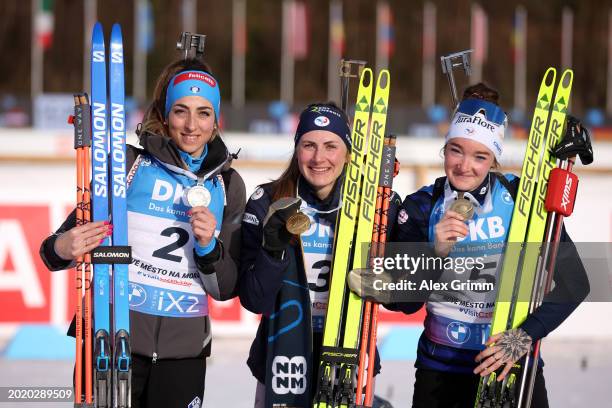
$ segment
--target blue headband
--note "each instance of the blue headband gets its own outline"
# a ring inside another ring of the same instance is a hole
[[[215,113],[215,119],[219,121],[220,101],[220,93],[218,83],[211,75],[202,71],[183,71],[174,76],[169,83],[167,88],[165,108],[165,118],[167,118],[172,105],[179,99],[186,96],[199,96],[207,100],[211,103]]]
[[[301,137],[307,132],[315,130],[323,130],[331,132],[339,136],[346,145],[349,150],[351,150],[352,144],[349,126],[345,114],[339,108],[327,105],[311,105],[301,113],[298,126],[294,137],[295,145],[297,145]]]

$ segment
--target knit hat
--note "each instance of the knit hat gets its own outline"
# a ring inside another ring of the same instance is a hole
[[[503,147],[504,133],[507,126],[507,116],[499,106],[487,101],[480,99],[469,98],[462,101],[459,106],[452,121],[446,136],[446,142],[454,138],[465,138],[479,142],[488,148],[494,155],[499,163],[503,152]]]

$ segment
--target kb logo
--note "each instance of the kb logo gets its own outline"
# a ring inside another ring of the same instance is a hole
[[[289,393],[296,394],[302,394],[306,391],[307,381],[307,364],[306,359],[302,356],[295,356],[290,359],[285,356],[276,356],[272,363],[272,372],[273,376],[272,381],[272,388],[275,394],[284,395]]]

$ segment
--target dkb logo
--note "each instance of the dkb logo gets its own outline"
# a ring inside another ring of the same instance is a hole
[[[307,373],[307,366],[306,359],[302,356],[297,356],[290,359],[285,356],[276,356],[272,363],[272,372],[273,376],[272,381],[272,388],[274,393],[282,395],[290,393],[295,394],[303,394],[306,390],[307,381],[306,377]]]

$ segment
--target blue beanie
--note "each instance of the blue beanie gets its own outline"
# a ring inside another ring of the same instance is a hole
[[[347,118],[344,112],[339,108],[332,105],[324,104],[314,104],[308,106],[300,115],[299,122],[294,139],[296,147],[299,140],[305,133],[316,130],[323,130],[331,132],[339,136],[350,151],[352,147],[350,131]]]

